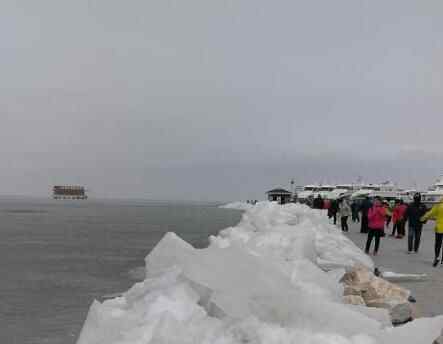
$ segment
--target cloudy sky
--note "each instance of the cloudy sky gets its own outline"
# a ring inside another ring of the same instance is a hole
[[[191,0],[183,1],[59,0],[0,0],[0,194],[46,196],[52,184],[85,184],[93,197],[211,200],[263,198],[263,191],[276,186],[287,186],[291,177],[299,184],[315,182],[351,182],[361,176],[367,181],[376,182],[391,179],[403,185],[429,186],[443,170],[443,1],[367,1],[345,0],[329,1]]]

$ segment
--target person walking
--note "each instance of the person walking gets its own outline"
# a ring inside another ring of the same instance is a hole
[[[312,195],[308,197],[305,202],[306,202],[306,203],[310,208],[314,208],[314,201],[316,200],[314,200]]]
[[[405,213],[404,220],[408,222],[408,253],[410,254],[414,250],[415,253],[417,253],[419,249],[422,230],[423,224],[420,220],[426,213],[426,209],[425,205],[421,201],[421,194],[417,192],[414,196],[413,201],[407,208]]]
[[[435,242],[434,249],[435,257],[433,262],[433,266],[436,267],[439,262],[440,251],[442,246],[443,238],[443,197],[438,204],[434,205],[432,209],[425,214],[420,220],[425,223],[428,220],[433,220],[436,222],[435,227]],[[442,261],[443,264],[443,258]]]
[[[360,222],[359,215],[359,206],[356,200],[354,200],[351,204],[352,220],[355,224],[356,221],[357,223]]]
[[[333,200],[329,200],[329,206],[327,210],[327,215],[330,220],[333,216],[332,201]]]
[[[345,199],[340,199],[338,202],[338,213],[340,217],[341,227],[343,232],[347,232],[349,231],[348,222],[347,224],[348,219],[351,214],[351,208],[347,200]]]
[[[338,205],[338,201],[333,199],[330,203],[330,208],[328,214],[329,218],[333,217],[333,222],[335,226],[337,223],[337,214],[339,209]]]
[[[395,236],[395,232],[397,231],[397,235],[396,238],[399,239],[403,238],[405,234],[405,219],[404,219],[407,207],[401,200],[396,200],[395,202],[395,206],[393,210],[392,218],[393,226],[391,236]]]
[[[324,207],[324,202],[320,194],[317,196],[318,197],[314,199],[313,206],[314,209],[323,209]]]
[[[369,229],[368,224],[368,213],[370,208],[371,210],[372,204],[369,198],[370,197],[366,197],[363,201],[360,208],[362,216],[361,217],[361,228],[360,232],[363,233],[368,233]]]
[[[405,204],[403,200],[400,199],[399,212],[398,228],[397,229],[398,234],[397,238],[402,239],[405,235],[405,214],[407,209],[407,205]]]
[[[323,205],[325,210],[329,211],[331,203],[329,199],[325,199],[324,202],[324,204]]]
[[[395,203],[392,214],[392,225],[393,223],[392,230],[390,236],[394,237],[396,234],[396,230],[398,234],[398,222],[400,214],[399,205],[400,207],[400,200],[395,200]]]
[[[392,215],[386,215],[386,228],[389,228],[392,218]],[[390,206],[388,202],[388,201],[384,201],[383,204],[383,206],[387,209],[390,214],[391,212]]]
[[[376,198],[373,206],[369,209],[368,214],[368,224],[369,230],[365,249],[365,253],[369,254],[370,247],[373,239],[375,238],[375,244],[373,254],[375,257],[378,253],[380,242],[381,237],[384,236],[384,230],[386,215],[387,214],[386,209],[382,206],[380,198]]]

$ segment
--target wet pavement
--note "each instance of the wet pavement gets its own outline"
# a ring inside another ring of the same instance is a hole
[[[424,226],[423,231],[420,249],[417,254],[407,254],[407,235],[402,239],[396,239],[387,235],[386,237],[382,238],[378,256],[372,256],[376,266],[383,271],[390,271],[398,273],[427,274],[427,279],[423,281],[405,282],[398,283],[412,291],[413,296],[417,299],[417,316],[431,316],[443,314],[443,264],[435,268],[431,266],[434,258],[434,224],[431,222]],[[351,222],[350,227],[350,231],[346,235],[358,246],[363,249],[366,242],[367,235],[360,233],[360,226]],[[387,229],[386,233],[390,235],[391,227]]]

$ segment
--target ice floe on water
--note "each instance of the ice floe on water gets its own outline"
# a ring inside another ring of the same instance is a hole
[[[244,210],[248,210],[254,206],[253,204],[245,202],[237,201],[238,202],[234,202],[219,206],[221,207],[219,208],[231,209]]]
[[[140,267],[136,267],[130,270],[129,271],[127,274],[130,280],[135,281],[141,281],[145,279],[146,275],[144,266],[138,266]]]
[[[261,202],[246,209],[241,221],[237,226],[225,229],[210,239],[210,246],[204,249],[196,249],[173,233],[167,233],[146,258],[146,278],[118,297],[101,303],[94,300],[77,343],[82,344],[212,343],[217,344],[245,343],[260,344],[286,343],[309,344],[386,344],[391,343],[414,344],[431,343],[438,336],[443,325],[443,317],[417,320],[398,328],[391,327],[383,310],[343,304],[343,286],[340,281],[346,269],[357,264],[373,269],[373,262],[334,226],[329,224],[323,213],[298,204],[279,205],[271,202]]]

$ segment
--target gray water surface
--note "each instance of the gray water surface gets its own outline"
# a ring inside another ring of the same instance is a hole
[[[0,199],[0,274],[2,278],[0,284],[0,343],[24,344],[31,343],[69,344],[75,343],[92,301],[105,295],[126,290],[136,282],[131,279],[130,270],[144,265],[144,258],[166,232],[173,231],[196,247],[206,247],[208,236],[237,223],[241,217],[241,211],[221,209],[214,204],[206,204],[141,201],[60,201],[29,199]]]

